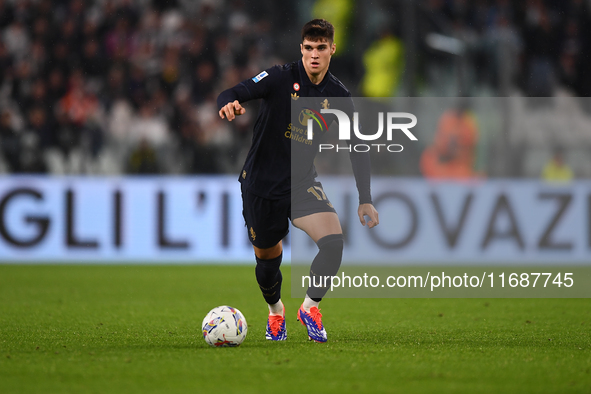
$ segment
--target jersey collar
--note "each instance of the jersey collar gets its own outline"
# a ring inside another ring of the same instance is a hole
[[[299,67],[300,77],[302,85],[307,86],[313,87],[317,89],[321,92],[323,92],[328,83],[328,82],[330,78],[330,71],[327,71],[327,72],[323,80],[317,85],[314,84],[310,81],[308,76],[303,65],[303,63],[301,59],[300,59],[298,63]]]

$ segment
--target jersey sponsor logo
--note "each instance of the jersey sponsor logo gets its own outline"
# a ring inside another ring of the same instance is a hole
[[[257,83],[269,75],[266,71],[263,71],[256,76],[251,79],[256,83]]]
[[[316,111],[310,108],[304,108],[300,113],[299,117],[299,121],[301,125],[308,127],[308,139],[312,139],[311,137],[312,121],[315,121],[318,125],[320,127],[321,131],[328,130],[328,127],[326,121],[322,115]]]
[[[300,89],[300,87],[299,82],[298,84],[297,82],[293,84],[293,88],[295,91],[299,91]]]

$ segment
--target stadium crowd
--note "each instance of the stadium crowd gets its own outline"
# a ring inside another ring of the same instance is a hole
[[[478,0],[474,1],[462,0],[428,0],[428,12],[450,24],[456,35],[465,42],[469,52],[468,56],[480,82],[487,83],[499,89],[503,89],[501,79],[506,76],[509,85],[518,87],[526,96],[543,97],[553,96],[558,85],[566,87],[576,96],[587,97],[591,95],[591,76],[586,71],[591,65],[591,22],[591,3],[587,0]],[[511,92],[506,89],[500,93],[507,94]]]
[[[255,109],[231,124],[220,122],[214,98],[220,91],[258,73],[271,65],[297,59],[297,49],[285,48],[285,35],[298,37],[298,27],[311,16],[308,3],[234,0],[95,0],[0,0],[0,173],[98,174],[217,173],[236,171],[249,145]],[[436,25],[447,26],[471,49],[469,59],[479,84],[490,85],[495,94],[504,93],[500,80],[503,75],[509,75],[508,83],[527,96],[552,96],[557,86],[564,86],[575,96],[589,96],[591,92],[591,34],[590,7],[588,0],[422,0],[415,3]],[[364,6],[360,1],[348,0],[352,33],[367,31],[368,42],[353,47],[354,59],[361,59],[383,32],[356,19],[355,9]],[[417,72],[426,76],[439,55],[419,44]],[[374,13],[388,16],[389,9],[400,16],[400,1],[373,1]],[[360,81],[359,67],[350,67],[356,75],[338,75],[346,81]],[[397,28],[390,31],[402,46],[402,32]],[[364,89],[349,85],[354,94],[362,94]],[[396,19],[386,19],[383,28]]]

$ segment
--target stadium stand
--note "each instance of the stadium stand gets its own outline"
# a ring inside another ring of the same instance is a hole
[[[216,93],[272,65],[297,58],[298,26],[321,8],[310,1],[300,3],[265,0],[246,1],[74,0],[0,1],[0,173],[103,174],[137,173],[130,164],[138,147],[153,149],[157,165],[147,166],[139,173],[224,173],[238,170],[249,142],[256,105],[239,121],[227,126],[214,115]],[[491,176],[537,176],[558,138],[564,145],[567,161],[573,161],[576,177],[591,177],[587,152],[591,151],[589,100],[576,99],[591,94],[590,57],[582,55],[591,50],[591,14],[588,0],[532,0],[527,2],[512,0],[426,0],[414,2],[416,23],[414,80],[421,81],[413,91],[420,96],[512,96],[515,100],[510,143],[517,155],[524,146],[523,164],[506,171],[484,170]],[[351,1],[353,19],[348,22],[356,35],[349,34],[345,67],[336,66],[340,77],[356,94],[364,74],[363,54],[384,32],[384,27],[406,44],[403,17],[408,1],[379,1],[367,8],[362,1]],[[528,97],[549,96],[556,98],[555,111],[543,111],[528,105]],[[408,80],[391,93],[404,95]]]

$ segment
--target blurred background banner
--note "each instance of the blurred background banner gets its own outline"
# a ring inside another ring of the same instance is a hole
[[[251,261],[253,251],[247,237],[241,213],[242,208],[239,189],[235,178],[229,176],[181,178],[155,177],[134,178],[66,177],[31,177],[0,178],[0,260],[4,262],[107,262],[161,263],[174,262],[198,263]]]
[[[354,181],[348,177],[320,177],[323,188],[340,217],[345,236],[344,266],[381,265],[395,266],[413,264],[469,265],[474,266],[544,264],[553,265],[578,264],[591,265],[591,182],[584,181],[563,185],[554,185],[535,180],[441,181],[427,181],[419,179],[377,177],[372,180],[373,201],[380,215],[380,225],[370,230],[360,225],[357,215],[357,192]],[[314,245],[304,233],[295,229],[292,233],[292,261],[310,262],[316,254]]]
[[[253,254],[244,226],[240,194],[236,179],[230,176],[85,178],[71,177],[48,178],[31,176],[0,179],[0,262],[114,262],[162,263],[171,262],[203,264],[213,262],[250,262]],[[486,180],[448,181],[405,178],[375,177],[372,188],[374,203],[380,213],[380,225],[370,231],[359,224],[357,216],[357,191],[351,177],[320,176],[326,193],[339,213],[346,239],[344,263],[376,265],[402,265],[409,263],[488,265],[512,263],[591,264],[591,183],[587,181],[556,184],[535,180]],[[292,228],[291,237],[285,240],[286,260],[312,261],[316,248],[304,233]]]

